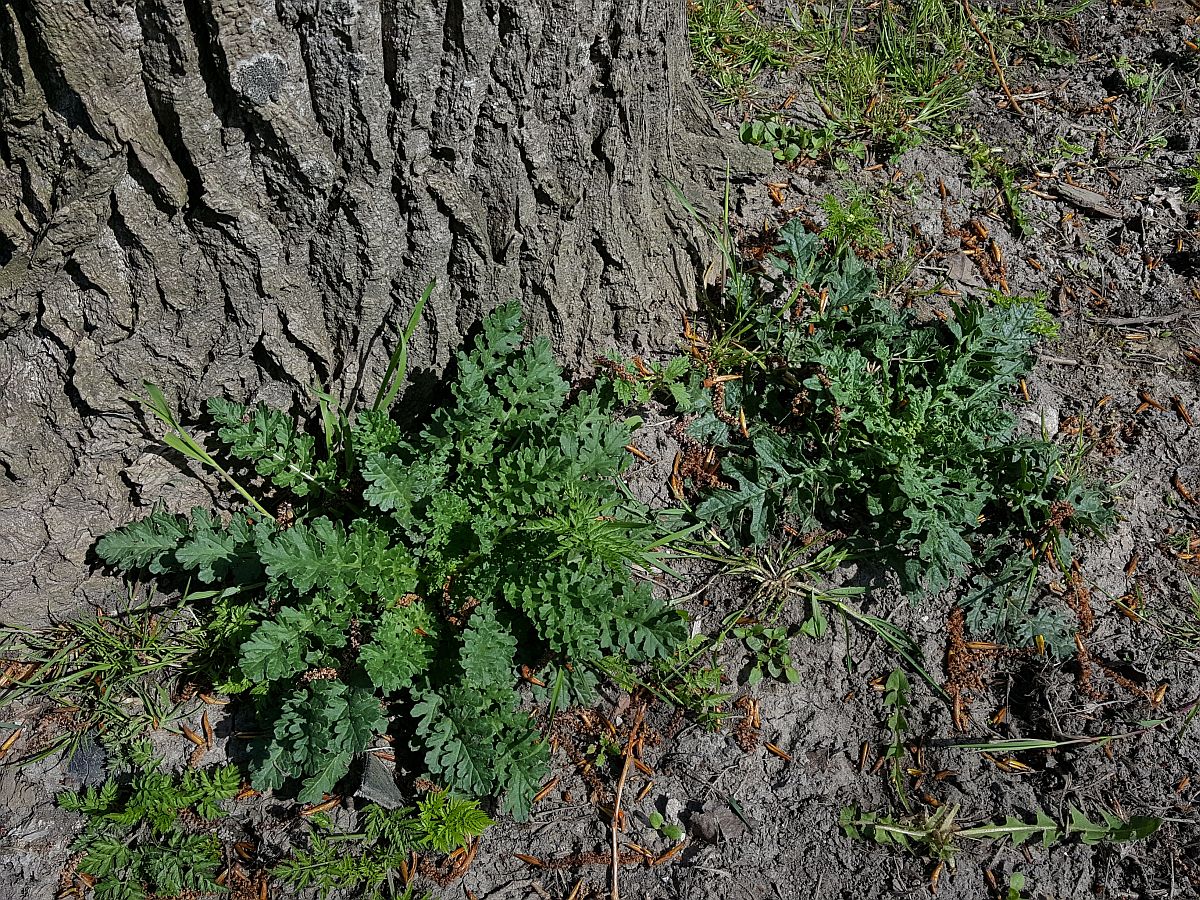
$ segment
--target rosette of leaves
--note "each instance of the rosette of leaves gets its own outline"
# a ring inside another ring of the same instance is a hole
[[[729,381],[693,374],[690,384],[691,437],[719,451],[721,488],[702,490],[696,517],[719,525],[745,547],[783,538],[786,527],[802,533],[817,528],[846,533],[851,547],[895,572],[911,593],[940,591],[962,574],[998,571],[1005,559],[1022,561],[967,604],[971,625],[1016,639],[1067,634],[1060,622],[1037,620],[1026,604],[1031,566],[1023,538],[1066,565],[1072,557],[1071,532],[1099,532],[1114,520],[1108,496],[1073,475],[1060,447],[1044,439],[1019,436],[1010,404],[1020,378],[1031,362],[1033,310],[1027,303],[998,308],[967,300],[938,315],[897,308],[877,294],[875,274],[850,253],[823,254],[821,240],[795,220],[781,228],[779,246],[760,278],[741,273],[730,281],[727,309],[736,310],[740,364]]]
[[[211,627],[232,650],[233,665],[214,675],[250,688],[264,735],[251,747],[254,786],[279,789],[290,777],[303,779],[299,800],[318,801],[347,771],[351,760],[396,715],[436,781],[466,796],[504,795],[504,807],[520,819],[547,768],[547,748],[515,690],[517,666],[550,660],[557,701],[587,697],[593,684],[587,665],[613,652],[635,661],[662,657],[686,635],[682,616],[658,601],[633,569],[656,567],[663,531],[621,492],[618,477],[630,459],[625,449],[637,419],[617,421],[596,392],[571,392],[544,338],[522,347],[519,305],[504,305],[485,320],[471,352],[459,352],[447,401],[423,418],[398,422],[389,412],[392,388],[351,423],[321,400],[321,440],[281,413],[215,400],[207,406],[229,455],[263,479],[257,498],[180,428],[163,404],[156,412],[173,430],[172,444],[213,465],[254,505],[225,519],[199,508],[186,517],[156,512],[101,539],[97,553],[117,568],[190,576],[211,587]],[[266,514],[271,503],[288,517]]]

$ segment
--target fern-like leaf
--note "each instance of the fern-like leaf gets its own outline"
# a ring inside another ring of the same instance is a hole
[[[228,526],[223,525],[209,510],[198,507],[192,511],[187,535],[176,551],[175,559],[183,569],[196,572],[200,581],[209,584],[224,578],[239,568],[247,569],[242,574],[247,578],[254,578],[256,563],[251,556],[253,536],[251,521],[245,514],[235,515]]]
[[[418,805],[418,817],[415,828],[409,828],[418,834],[418,845],[447,855],[465,845],[496,823],[480,809],[477,801],[458,797],[443,791],[436,791],[421,800]]]
[[[498,783],[503,786],[504,792],[501,802],[501,809],[519,822],[528,821],[533,798],[549,771],[549,756],[545,741],[526,715],[518,713],[508,717],[501,736],[502,742],[498,749],[496,766]]]
[[[188,533],[187,523],[184,517],[171,514],[157,506],[146,518],[133,522],[106,535],[97,542],[96,552],[104,562],[124,571],[144,569],[154,574],[162,574],[171,571],[171,562],[178,547]]]
[[[110,837],[101,837],[91,842],[84,857],[80,861],[78,867],[80,872],[100,878],[121,873],[129,867],[132,853],[121,839]]]
[[[497,620],[495,607],[490,604],[481,604],[472,614],[468,628],[463,633],[460,654],[460,663],[463,669],[463,686],[487,695],[510,688],[515,680],[513,661],[517,648],[516,638]]]
[[[408,462],[397,457],[377,454],[367,458],[363,474],[369,485],[363,495],[365,500],[382,511],[389,512],[398,523],[406,526],[414,523],[416,509],[440,484],[447,473],[445,467],[436,460],[421,462]]]
[[[411,684],[416,677],[428,669],[434,658],[436,627],[433,617],[423,603],[414,603],[407,606],[395,606],[387,610],[382,616],[371,641],[363,645],[359,652],[359,658],[375,686],[385,694],[391,694]]]
[[[278,788],[292,775],[303,775],[304,783],[298,798],[302,802],[317,802],[347,773],[352,756],[366,749],[373,735],[384,727],[386,720],[374,695],[335,679],[321,679],[294,690],[283,698],[267,698],[275,711],[275,729],[269,740],[260,740],[252,744],[252,783],[257,789]]]
[[[214,397],[207,404],[209,412],[221,426],[218,433],[235,457],[251,462],[258,474],[267,477],[276,487],[287,490],[299,497],[305,497],[314,490],[321,489],[331,473],[328,469],[320,466],[316,454],[316,441],[309,435],[300,433],[293,418],[287,414],[260,404],[252,409]]]
[[[275,681],[300,672],[306,668],[307,654],[310,647],[309,634],[313,624],[312,619],[301,611],[285,607],[278,611],[275,620],[263,622],[241,646],[239,665],[246,677],[256,682]]]
[[[613,603],[610,619],[602,634],[601,643],[604,648],[621,653],[634,662],[666,658],[687,639],[687,619],[681,612],[671,609],[653,597],[648,587],[643,586],[628,591]]]
[[[277,582],[288,585],[296,591],[306,593],[319,585],[324,586],[335,580],[344,586],[344,576],[352,576],[340,551],[345,543],[344,531],[325,516],[265,537],[260,537],[259,554],[270,577]]]
[[[439,695],[429,695],[413,707],[413,715],[419,718],[417,732],[423,737],[426,748],[425,762],[435,776],[444,778],[458,790],[473,796],[486,796],[494,790],[496,780],[493,765],[498,724],[494,716],[489,716],[472,703],[455,704],[444,700]],[[452,696],[461,699],[461,692],[455,692]]]

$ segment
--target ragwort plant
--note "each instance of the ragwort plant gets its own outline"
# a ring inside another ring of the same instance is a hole
[[[974,299],[951,305],[949,313],[924,319],[877,296],[875,275],[850,253],[823,254],[821,240],[794,220],[782,229],[776,255],[764,274],[735,270],[725,279],[730,296],[719,309],[736,312],[739,355],[724,353],[720,371],[710,355],[708,370],[690,378],[690,438],[717,451],[721,487],[698,484],[697,518],[721,528],[743,546],[763,547],[815,529],[844,533],[849,550],[896,573],[912,595],[943,590],[963,575],[975,579],[965,603],[971,628],[1025,644],[1039,635],[1058,650],[1070,650],[1069,631],[1061,614],[1033,608],[1037,558],[1069,564],[1072,533],[1101,531],[1114,517],[1106,493],[1088,486],[1056,445],[1041,437],[1020,437],[1009,405],[1019,378],[1029,368],[1035,310],[1028,304],[989,308]]]
[[[170,427],[169,444],[217,467],[250,505],[225,518],[202,508],[177,516],[160,510],[101,539],[99,556],[119,569],[191,577],[208,586],[212,599],[201,614],[219,632],[230,652],[212,654],[215,678],[248,691],[263,731],[251,744],[252,784],[273,790],[299,778],[301,802],[319,801],[393,717],[400,733],[411,738],[433,780],[468,797],[504,796],[503,809],[522,819],[547,768],[548,750],[516,691],[516,666],[547,662],[553,703],[589,698],[596,679],[589,666],[614,653],[636,662],[665,656],[687,635],[682,615],[666,607],[632,571],[656,567],[663,536],[646,511],[623,495],[617,477],[630,460],[625,448],[639,420],[616,421],[597,391],[571,392],[544,338],[522,349],[520,309],[514,302],[488,316],[471,351],[459,353],[449,402],[418,421],[398,421],[388,412],[404,373],[405,350],[420,304],[373,406],[352,420],[321,401],[322,442],[283,412],[213,398],[207,406],[226,456],[263,478],[257,497],[175,422],[160,392],[151,390],[151,407]]]

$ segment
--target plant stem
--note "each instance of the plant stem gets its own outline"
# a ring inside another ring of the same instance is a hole
[[[644,713],[644,705],[636,713],[631,727],[622,768],[616,787],[611,823],[611,883],[610,900],[619,900],[619,877],[620,855],[618,843],[620,823],[622,795],[631,765],[639,731]]]
[[[979,24],[974,14],[969,0],[961,0],[964,11],[973,28],[981,39],[986,45],[992,65],[998,76],[1001,87],[1012,110],[1022,117],[1026,115],[1009,88],[1004,72],[997,57],[994,46]]]

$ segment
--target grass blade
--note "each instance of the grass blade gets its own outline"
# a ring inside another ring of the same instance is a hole
[[[436,285],[436,279],[432,279],[427,285],[415,306],[398,344],[389,361],[388,365],[372,406],[372,410],[387,409],[392,405],[407,374],[407,360],[410,341],[425,307]]]

